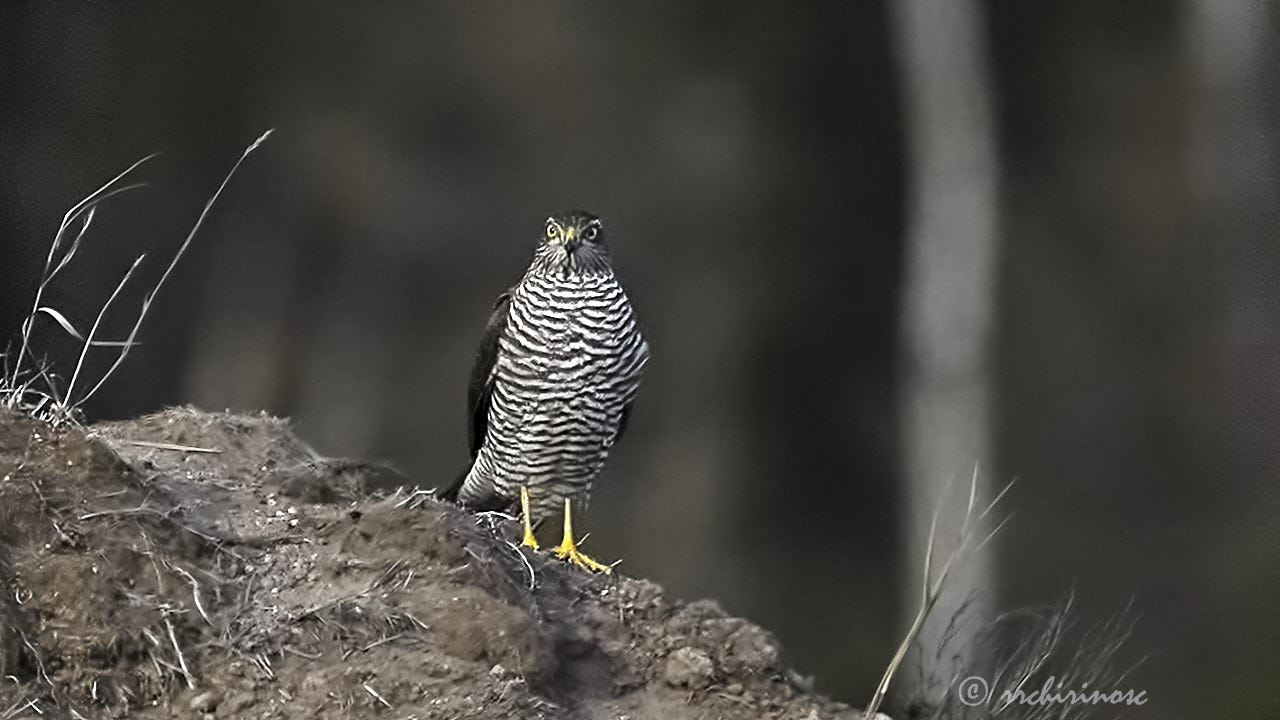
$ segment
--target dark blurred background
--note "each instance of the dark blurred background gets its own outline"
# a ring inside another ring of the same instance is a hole
[[[859,705],[869,697],[908,620],[906,527],[900,432],[902,308],[913,202],[901,25],[891,3],[746,3],[189,4],[7,3],[0,17],[0,337],[16,339],[51,239],[66,209],[144,154],[162,152],[139,172],[152,186],[104,205],[77,261],[45,299],[83,329],[139,252],[149,256],[105,336],[118,338],[232,161],[266,127],[277,132],[243,167],[155,304],[134,354],[86,408],[89,419],[124,417],[180,403],[287,415],[322,454],[385,459],[430,487],[465,465],[464,384],[493,297],[522,274],[548,212],[581,205],[605,217],[618,268],[655,352],[630,432],[602,476],[586,523],[593,552],[686,598],[708,596],[776,631],[794,663],[831,694]],[[1152,699],[1130,717],[1265,718],[1280,714],[1280,319],[1277,157],[1279,6],[1266,0],[1053,3],[973,2],[998,162],[988,377],[991,483],[1019,477],[995,556],[997,610],[1052,601],[1073,586],[1086,625],[1131,599],[1140,615],[1130,659],[1149,658],[1126,682]],[[36,343],[65,376],[74,365],[73,345],[44,317]]]

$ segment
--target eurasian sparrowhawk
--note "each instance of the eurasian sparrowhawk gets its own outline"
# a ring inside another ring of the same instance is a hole
[[[497,300],[471,375],[468,397],[471,467],[440,495],[474,509],[501,509],[522,501],[525,544],[537,548],[530,524],[530,510],[542,516],[564,510],[564,536],[555,553],[589,569],[608,572],[609,568],[579,552],[573,537],[570,500],[583,505],[612,447],[624,431],[650,353],[638,328],[628,297],[613,274],[600,218],[576,209],[549,217],[532,263],[519,283]]]

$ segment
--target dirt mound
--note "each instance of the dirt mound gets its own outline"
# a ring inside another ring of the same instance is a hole
[[[725,718],[853,718],[855,711],[801,690],[768,632],[726,615],[712,602],[674,603],[653,582],[592,576],[514,544],[515,524],[501,515],[471,515],[432,500],[388,467],[320,458],[279,419],[176,409],[132,421],[59,431],[0,409],[0,720],[23,717],[254,718]]]

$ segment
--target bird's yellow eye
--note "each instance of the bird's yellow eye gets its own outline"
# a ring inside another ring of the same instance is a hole
[[[583,233],[584,239],[588,241],[593,241],[597,238],[598,232],[597,226],[593,225],[587,228]]]
[[[558,227],[553,221],[549,221],[546,226],[546,235],[549,239],[553,239],[557,236],[558,232]]]

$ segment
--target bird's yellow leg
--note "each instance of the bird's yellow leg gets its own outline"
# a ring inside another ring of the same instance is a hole
[[[579,551],[573,538],[570,500],[565,498],[564,531],[562,542],[554,550],[557,557],[568,560],[581,567],[590,571],[608,574],[612,573],[612,567],[601,563],[593,559]]]
[[[529,496],[527,486],[521,485],[521,504],[524,534],[522,544],[537,550],[539,545],[533,533],[530,515]]]

